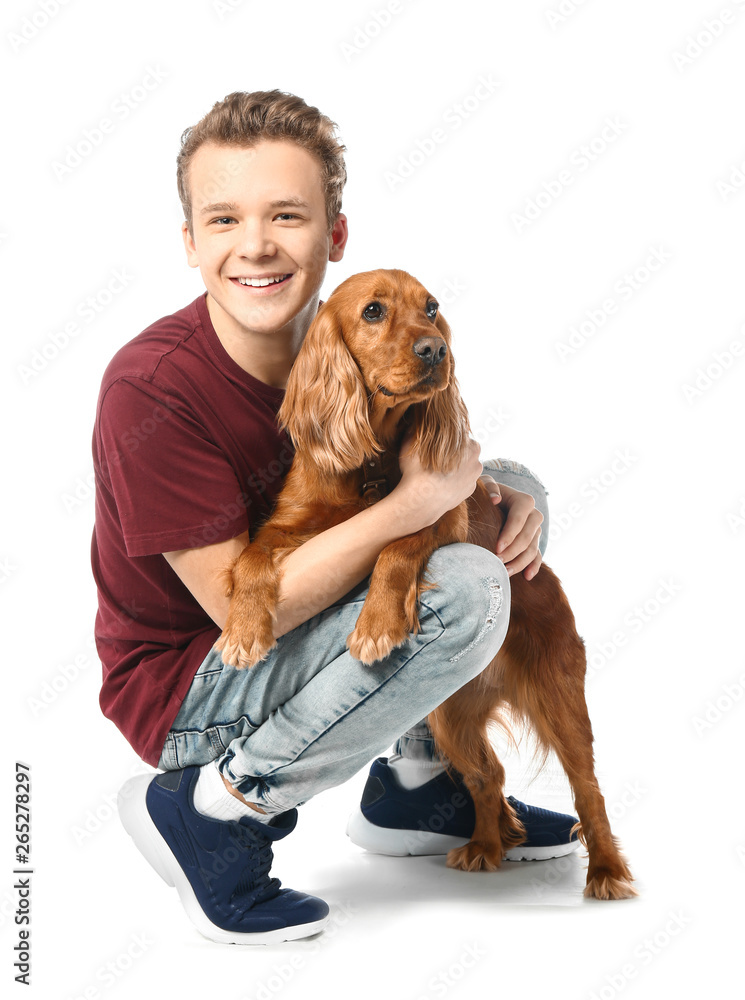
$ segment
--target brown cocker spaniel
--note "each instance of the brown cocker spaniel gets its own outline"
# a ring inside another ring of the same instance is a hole
[[[398,454],[403,436],[410,429],[423,467],[446,472],[453,467],[469,436],[469,420],[454,377],[450,330],[432,295],[408,273],[398,270],[378,270],[349,277],[329,296],[312,323],[291,372],[279,416],[297,450],[275,510],[233,566],[229,617],[217,645],[226,664],[241,667],[255,665],[274,645],[273,626],[281,576],[275,559],[327,528],[354,515],[399,482]],[[487,725],[505,704],[528,723],[543,751],[555,751],[571,782],[582,841],[590,854],[585,895],[608,900],[636,895],[630,872],[612,834],[594,770],[593,737],[584,694],[585,648],[559,580],[545,564],[530,582],[520,573],[511,578],[510,626],[498,655],[481,675],[461,688],[428,716],[438,750],[463,777],[475,803],[476,825],[470,843],[448,852],[447,865],[466,870],[499,868],[506,850],[521,843],[526,834],[504,794],[505,773],[488,738]],[[368,665],[380,660],[418,629],[417,608],[429,556],[439,545],[467,541],[495,550],[504,515],[480,482],[471,498],[445,514],[435,525],[389,544],[379,555],[362,611],[347,643],[352,655]]]

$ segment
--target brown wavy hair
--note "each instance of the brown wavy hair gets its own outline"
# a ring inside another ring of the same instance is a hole
[[[197,150],[206,142],[249,148],[263,140],[292,140],[318,158],[321,166],[329,233],[341,209],[342,195],[347,176],[343,153],[346,147],[336,137],[337,125],[315,107],[310,106],[300,97],[275,89],[270,91],[233,92],[219,102],[195,125],[185,130],[181,137],[181,148],[177,158],[177,187],[189,231],[193,237],[193,218],[188,176],[190,163]]]

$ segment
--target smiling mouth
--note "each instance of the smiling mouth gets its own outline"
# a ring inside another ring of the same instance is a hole
[[[233,277],[230,280],[245,287],[258,288],[280,285],[284,283],[292,277],[291,273],[281,275],[261,277]]]

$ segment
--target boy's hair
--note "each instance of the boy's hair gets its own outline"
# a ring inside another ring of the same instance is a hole
[[[196,125],[185,130],[181,138],[181,149],[177,158],[177,186],[189,231],[193,238],[193,217],[187,170],[192,158],[202,144],[210,142],[248,148],[263,140],[291,140],[316,156],[321,164],[327,216],[328,230],[332,229],[341,207],[342,193],[347,176],[343,154],[345,147],[335,137],[336,124],[297,96],[276,89],[271,91],[233,92],[216,104]]]

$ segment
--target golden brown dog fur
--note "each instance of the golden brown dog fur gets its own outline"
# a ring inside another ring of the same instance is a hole
[[[295,444],[296,455],[273,513],[233,566],[230,613],[218,646],[226,663],[241,667],[256,664],[274,646],[273,627],[279,589],[278,556],[364,508],[362,463],[375,455],[382,461],[391,489],[399,481],[398,452],[406,428],[413,427],[414,445],[425,468],[449,472],[469,437],[468,417],[454,375],[449,326],[439,312],[432,317],[433,297],[407,272],[378,270],[353,276],[337,288],[318,312],[293,367],[279,417]],[[580,837],[590,853],[586,895],[604,899],[635,896],[632,877],[614,839],[594,771],[593,737],[584,694],[585,650],[559,580],[546,564],[530,582],[520,573],[511,578],[510,624],[501,650],[487,669],[432,712],[428,718],[439,751],[462,776],[474,800],[477,821],[470,843],[449,852],[447,865],[465,870],[498,869],[506,851],[522,842],[526,833],[504,795],[505,773],[487,736],[487,725],[505,705],[528,723],[545,753],[553,749],[569,777],[580,822]],[[418,629],[417,608],[429,556],[439,546],[466,540],[494,551],[504,517],[480,482],[473,496],[426,529],[392,543],[381,552],[371,578],[367,599],[347,643],[352,655],[369,665],[384,657]],[[411,348],[424,337],[445,346],[441,363],[431,366]],[[362,314],[373,302],[382,305],[384,315],[371,321]]]

